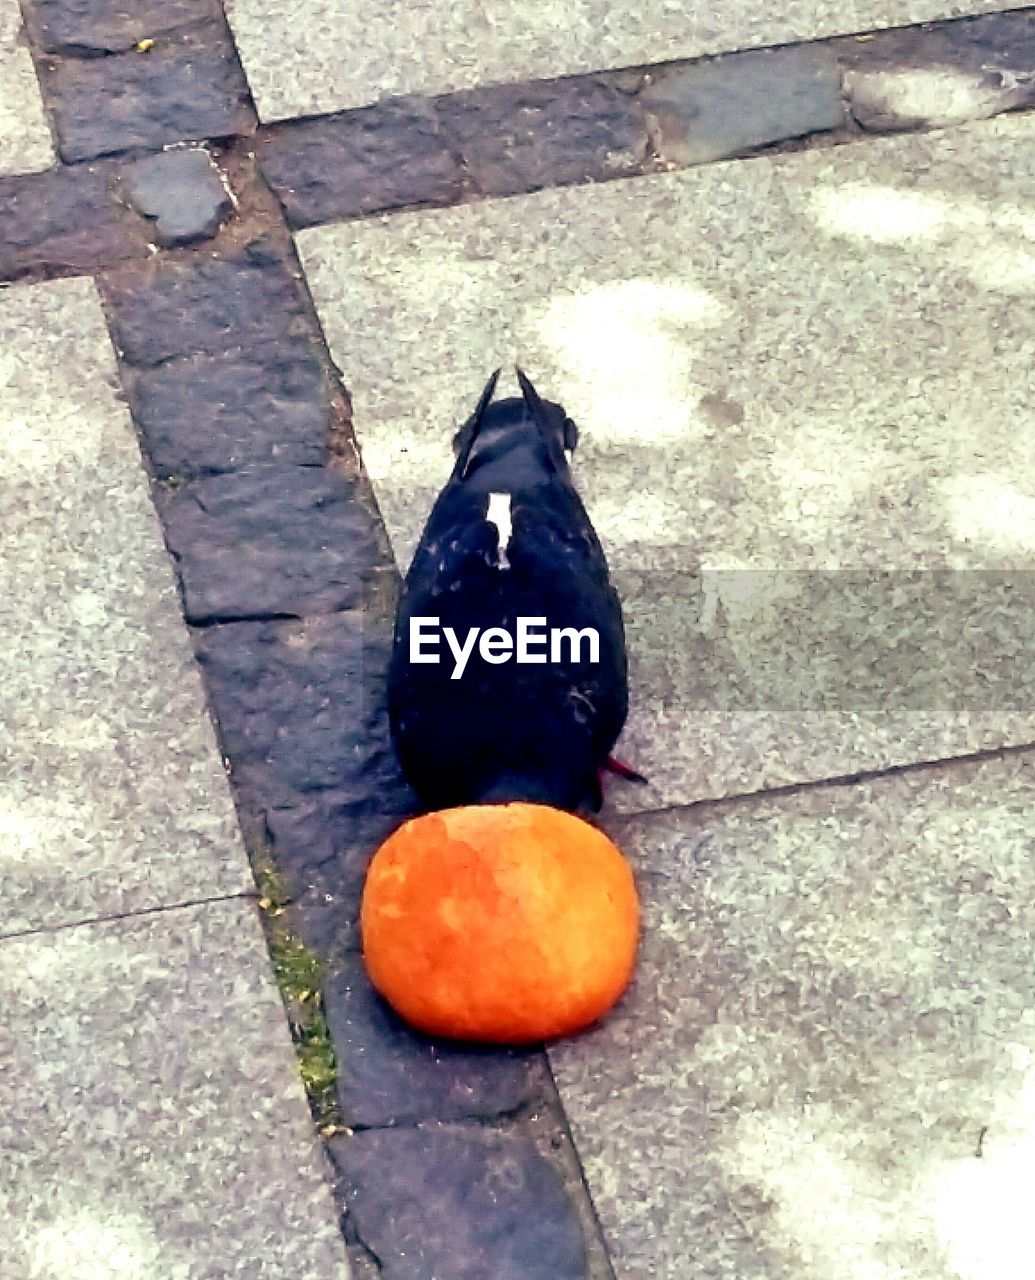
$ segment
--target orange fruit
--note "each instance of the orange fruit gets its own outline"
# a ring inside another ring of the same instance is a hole
[[[369,868],[361,908],[362,944],[367,971],[374,986],[406,1021],[430,1035],[496,1043],[530,1043],[576,1032],[594,1022],[615,1003],[630,981],[635,958],[639,909],[631,869],[621,853],[604,834],[571,814],[538,804],[465,806],[409,820],[380,847]]]

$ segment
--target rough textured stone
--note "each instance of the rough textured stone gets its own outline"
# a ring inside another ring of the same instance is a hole
[[[251,778],[266,769],[271,795],[303,797],[328,790],[351,797],[358,810],[376,811],[390,806],[395,761],[383,727],[385,712],[383,681],[388,656],[390,628],[364,610],[297,620],[217,626],[197,635],[198,655],[207,676],[224,747],[237,768],[249,769]],[[317,860],[324,860],[332,849],[316,849]]]
[[[965,22],[943,23],[931,29],[909,29],[882,33],[871,41],[836,41],[837,56],[847,70],[846,83],[852,114],[859,124],[871,131],[907,130],[924,127],[944,127],[972,119],[985,118],[1035,102],[1035,14],[1023,12],[990,15]]]
[[[190,38],[143,53],[133,52],[86,60],[66,59],[43,66],[44,91],[52,111],[61,158],[71,163],[137,147],[156,148],[179,141],[220,138],[252,132],[255,123],[245,81],[231,46],[220,48],[224,35],[221,24],[214,23],[200,29]]]
[[[382,841],[416,808],[416,801],[395,774],[398,797],[379,795],[380,805],[368,808],[358,804],[349,790],[326,789],[300,798],[270,793],[267,776],[246,768],[240,772],[238,793],[246,805],[263,808],[264,836],[289,890],[295,895],[286,913],[289,926],[320,954],[334,960],[359,946],[359,906],[368,862]],[[396,771],[394,756],[385,765],[390,774]],[[406,807],[406,812],[392,813],[392,806]],[[386,736],[384,745],[390,753],[391,748]]]
[[[154,219],[157,241],[162,247],[173,247],[214,235],[221,221],[232,208],[232,203],[211,156],[202,149],[174,149],[132,163],[120,171],[121,186],[130,204],[146,217]]]
[[[775,142],[838,128],[845,124],[839,70],[831,51],[822,49],[781,49],[754,53],[735,54],[710,62],[659,71],[638,98],[650,119],[652,140],[661,159],[682,165],[701,163],[738,154]]]
[[[377,1127],[423,1120],[445,1121],[494,1116],[513,1110],[531,1097],[536,1083],[533,1073],[542,1058],[536,1053],[468,1048],[430,1040],[411,1031],[372,989],[358,954],[345,959],[323,986],[323,995],[338,1064],[338,1098],[347,1124],[351,1127]]]
[[[47,52],[69,55],[98,55],[128,51],[143,39],[153,39],[194,23],[216,16],[218,11],[214,0],[29,0],[25,7],[28,27],[35,46]]]
[[[622,821],[611,829],[638,876],[644,924],[635,983],[614,1012],[588,1035],[550,1047],[550,1058],[618,1275],[686,1280],[688,1257],[701,1277],[760,1280],[782,1277],[1023,1277],[1032,1237],[1026,1197],[1033,1163],[1031,1112],[1035,1027],[1030,945],[1035,927],[1035,866],[1031,854],[1035,799],[1035,750],[980,763],[953,763],[846,787],[828,787]]]
[[[108,294],[113,335],[121,355],[132,365],[152,366],[177,356],[230,351],[262,340],[308,333],[297,289],[281,253],[268,241],[256,241],[231,258],[205,257],[186,265],[179,263],[158,264],[141,276],[124,277],[110,284]]]
[[[144,222],[114,199],[112,192],[113,175],[110,165],[100,164],[70,168],[60,167],[40,174],[0,179],[0,278],[10,281],[31,273],[53,274],[90,271],[102,265],[147,255],[147,236]]]
[[[1003,0],[869,0],[790,0],[769,8],[747,0],[721,0],[712,6],[667,0],[641,0],[636,5],[617,6],[609,0],[580,0],[576,6],[561,0],[486,5],[483,0],[434,0],[402,6],[395,0],[370,0],[361,6],[345,0],[228,0],[227,11],[263,120],[311,115],[364,106],[381,98],[403,94],[441,94],[482,85],[597,72],[607,67],[632,67],[819,38],[997,9]]]
[[[362,597],[364,571],[387,557],[377,516],[360,498],[358,483],[328,468],[267,466],[199,479],[175,492],[163,512],[167,542],[176,559],[183,585],[187,620],[195,624],[272,616],[295,616],[332,612],[357,605]]]
[[[0,1224],[3,1280],[69,1277],[115,1280],[227,1280],[347,1280],[344,1245],[253,902],[234,899],[44,933],[0,943],[0,1061],[0,1114]]]
[[[68,280],[0,291],[0,524],[4,552],[0,560],[0,826],[1,933],[65,925],[104,915],[148,910],[205,897],[249,891],[252,883],[216,745],[129,416],[117,399],[115,363],[95,287],[90,280]]]
[[[1035,459],[1018,427],[1034,410],[1028,358],[1035,351],[1030,244],[1020,214],[1035,198],[1035,118],[1018,114],[938,134],[912,135],[514,198],[303,231],[297,241],[332,352],[350,388],[363,458],[402,566],[452,465],[450,439],[493,368],[517,358],[543,392],[560,400],[582,429],[575,473],[620,582],[630,628],[631,715],[620,752],[659,784],[655,792],[616,782],[611,794],[624,805],[655,807],[1035,740],[1030,568],[1035,542]],[[907,677],[881,692],[883,670]],[[505,373],[500,394],[517,390]]]
[[[586,1280],[586,1257],[579,1222],[557,1172],[527,1138],[470,1128],[439,1126],[425,1128],[369,1130],[331,1141],[332,1156],[346,1180],[351,1217],[358,1236],[379,1260],[383,1280],[542,1280]]]
[[[278,130],[262,140],[259,153],[262,173],[282,203],[291,225],[296,227],[408,205],[449,203],[457,199],[464,185],[461,164],[441,132],[433,107],[426,102],[390,102],[327,119],[301,121]]]
[[[637,171],[646,155],[648,143],[646,124],[636,100],[597,80],[589,79],[497,86],[454,95],[437,103],[445,131],[455,139],[472,180],[485,195],[501,195],[531,190],[544,186],[610,178]]]
[[[416,800],[401,777],[389,737],[384,681],[391,641],[391,610],[368,593],[364,611],[311,618],[297,622],[246,623],[212,626],[196,636],[198,652],[241,809],[258,816],[262,833],[292,899],[289,923],[313,946],[328,957],[356,945],[356,923],[365,868],[377,845],[401,819],[414,811]]]
[[[157,476],[191,479],[208,474],[228,472],[257,464],[320,465],[326,460],[330,404],[325,379],[308,342],[300,337],[256,342],[248,350],[176,359],[143,371],[127,367],[124,381],[131,410],[144,436],[152,466]]]

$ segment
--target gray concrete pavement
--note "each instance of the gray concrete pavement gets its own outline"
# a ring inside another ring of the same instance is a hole
[[[0,1278],[123,1277],[134,1280],[207,1280],[232,1274],[274,1280],[346,1277],[343,1243],[255,906],[255,892],[128,414],[115,395],[114,360],[94,283],[74,279],[0,293],[0,652],[4,674],[0,706],[0,1009]]]
[[[22,15],[17,0],[0,0],[0,175],[29,173],[44,170],[54,163],[55,154],[30,53],[17,39]]]
[[[0,1231],[5,1239],[0,1274],[6,1280],[79,1280],[214,1280],[231,1275],[266,1280],[347,1280],[343,1246],[254,903],[238,898],[28,935],[0,942],[0,1062],[0,1149]]]
[[[132,424],[117,396],[114,357],[95,287],[89,280],[71,280],[0,294],[0,406],[6,427],[0,436],[0,505],[5,553],[0,564],[0,662],[4,671],[0,710],[5,729],[1,810],[5,840],[2,935],[251,890],[254,886],[238,836],[230,797],[151,501]]]
[[[950,765],[852,787],[826,788],[692,813],[648,815],[615,823],[614,834],[635,863],[646,912],[637,982],[612,1018],[588,1037],[554,1046],[550,1056],[620,1277],[683,1280],[688,1274],[754,1280],[908,1276],[913,1280],[1021,1280],[1035,1240],[1019,1199],[1035,1174],[1035,1147],[1031,1126],[1035,1025],[1029,976],[1035,878],[1030,852],[1035,810],[1035,766],[1030,756],[980,765]]]

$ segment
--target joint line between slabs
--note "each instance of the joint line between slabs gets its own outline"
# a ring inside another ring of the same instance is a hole
[[[96,916],[0,934],[0,944],[17,939],[122,921],[152,916],[215,903],[241,900],[259,902],[258,890],[186,900],[128,911]]]

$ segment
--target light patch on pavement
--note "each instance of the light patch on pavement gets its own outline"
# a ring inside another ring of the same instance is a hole
[[[994,546],[1003,552],[1035,555],[1035,497],[1019,491],[1009,478],[995,475],[958,476],[944,485],[945,502],[957,536],[963,541]]]
[[[493,0],[378,0],[359,6],[344,0],[285,0],[272,7],[267,0],[227,0],[228,15],[262,119],[271,120],[351,108],[403,93],[436,94],[483,84],[555,77],[819,38],[997,10],[997,0],[969,0],[955,5],[942,0],[856,0],[851,4],[794,0],[772,7],[731,0],[707,6],[672,0],[642,0],[637,5],[615,6],[604,0],[541,0],[533,4]]]
[[[812,203],[819,223],[823,228],[845,235],[886,243],[894,243],[929,238],[943,226],[948,212],[947,202],[938,198],[882,186],[851,183],[820,188],[812,195]]]
[[[31,57],[28,50],[19,40],[22,19],[18,0],[0,0],[0,176],[20,174],[45,170],[55,163],[56,157]]]
[[[686,423],[686,393],[693,376],[692,341],[696,332],[719,328],[732,317],[716,298],[688,283],[640,278],[603,284],[582,292],[551,296],[538,321],[538,338],[545,344],[566,352],[569,363],[579,368],[594,397],[589,411],[597,418],[606,416],[612,425],[612,439],[637,440],[644,420],[651,422],[652,436],[658,442],[683,435]],[[629,377],[630,367],[639,371],[635,380]]]
[[[1035,1183],[1035,1072],[1030,1065],[1034,1054],[1029,1044],[1009,1045],[1015,1068],[1026,1073],[1016,1095],[998,1098],[986,1132],[981,1137],[980,1158],[955,1158],[933,1169],[925,1184],[935,1228],[961,1280],[1029,1280],[1035,1244],[1035,1225],[1032,1218],[1029,1190]],[[1035,1043],[1029,1022],[1030,1041]]]
[[[116,1221],[97,1222],[86,1214],[79,1212],[58,1217],[40,1230],[29,1249],[30,1274],[60,1277],[74,1277],[78,1280],[144,1280],[161,1272],[162,1245],[152,1226],[137,1215],[120,1215]]]

